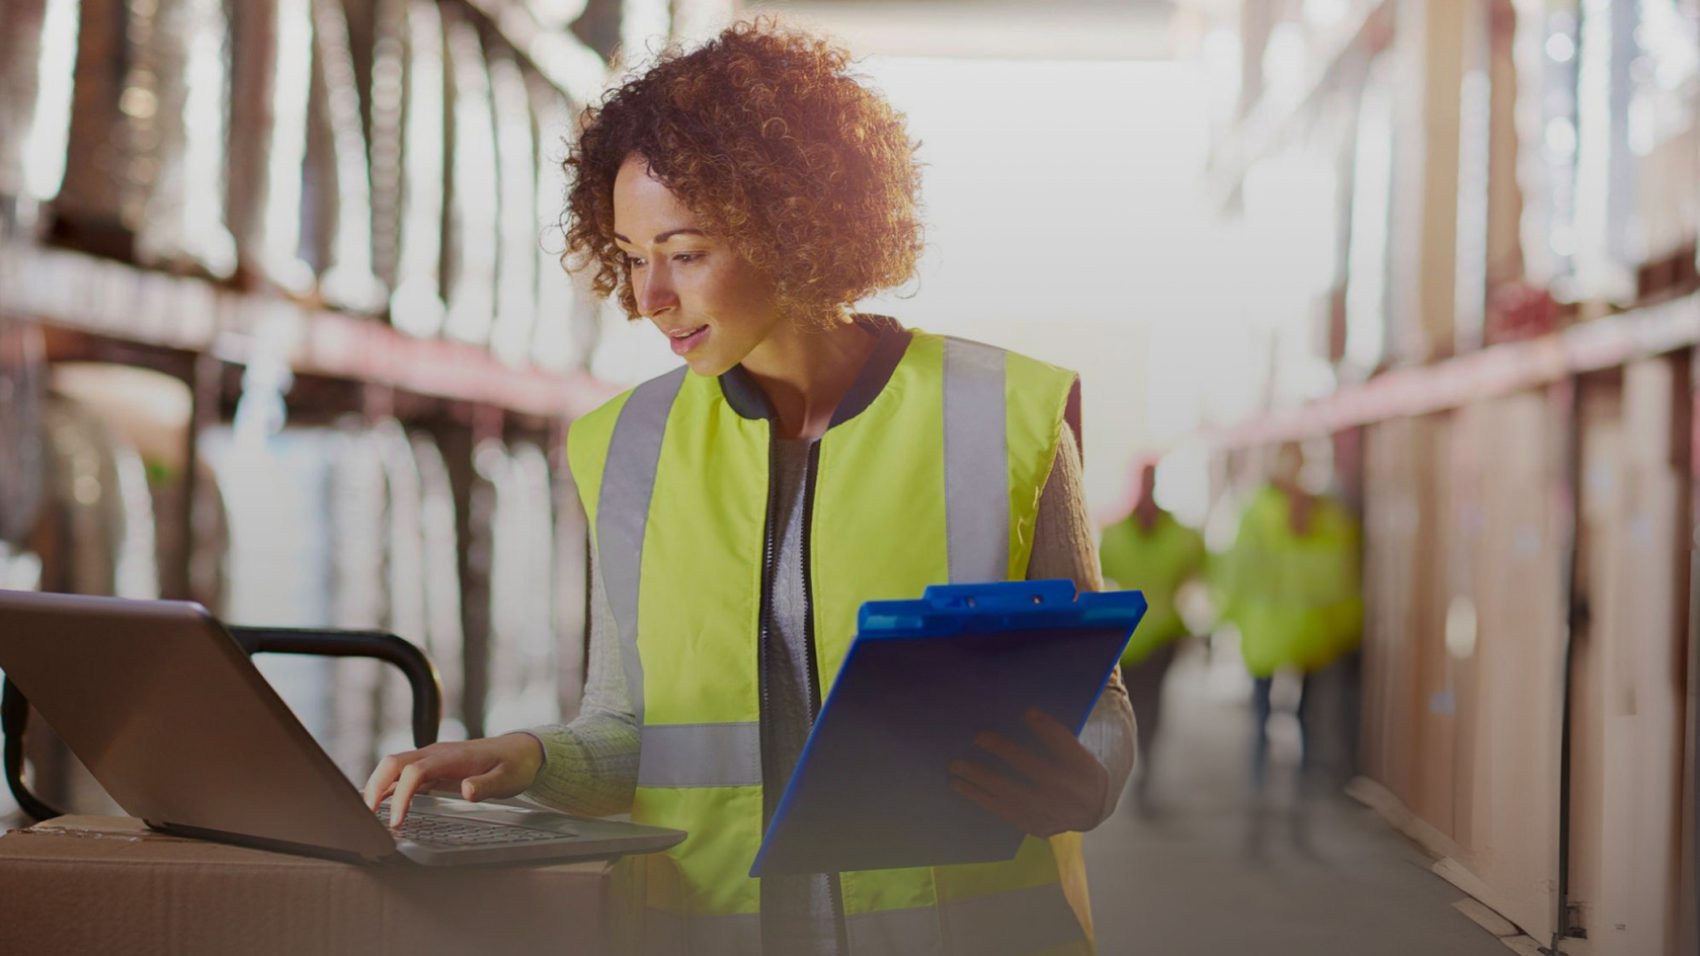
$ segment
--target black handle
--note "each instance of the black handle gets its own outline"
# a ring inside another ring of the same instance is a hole
[[[34,820],[39,821],[63,815],[60,811],[43,802],[27,789],[22,778],[24,758],[24,736],[29,714],[29,705],[27,700],[8,676],[0,693],[0,732],[4,737],[3,759],[6,782],[22,812]]]
[[[389,663],[404,672],[412,691],[412,721],[415,746],[421,748],[437,741],[442,705],[442,692],[438,673],[426,653],[397,635],[374,631],[226,626],[228,631],[248,656],[260,653],[281,653],[333,657],[365,657]],[[23,782],[24,744],[30,709],[27,699],[8,676],[0,693],[0,733],[4,738],[3,760],[6,782],[22,812],[37,822],[60,816],[64,813],[37,798]]]
[[[423,747],[437,741],[442,707],[442,691],[438,673],[428,656],[415,645],[393,634],[373,631],[227,626],[228,630],[248,655],[271,653],[337,657],[362,657],[380,660],[396,667],[406,676],[412,691],[412,722],[415,747]]]

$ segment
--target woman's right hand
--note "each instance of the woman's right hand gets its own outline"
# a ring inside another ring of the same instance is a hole
[[[385,798],[391,798],[390,825],[398,828],[405,819],[411,799],[420,789],[433,785],[456,785],[464,799],[471,801],[509,797],[520,794],[531,785],[543,764],[543,751],[537,738],[523,732],[489,738],[432,744],[421,749],[386,756],[372,773],[364,788],[365,801],[375,812]]]

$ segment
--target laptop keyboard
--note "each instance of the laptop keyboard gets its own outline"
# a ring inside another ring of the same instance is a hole
[[[398,830],[391,830],[400,838],[410,840],[416,843],[444,846],[474,846],[516,844],[559,839],[572,836],[569,832],[540,830],[479,821],[473,821],[415,813],[409,815]],[[389,805],[384,803],[377,811],[378,818],[385,826],[389,826]]]

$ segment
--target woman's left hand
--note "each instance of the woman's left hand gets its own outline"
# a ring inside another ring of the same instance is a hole
[[[972,760],[958,759],[949,765],[952,789],[1031,836],[1048,837],[1062,832],[1091,830],[1100,820],[1109,782],[1107,771],[1063,724],[1034,707],[1024,715],[1044,750],[1038,753],[998,734],[984,731],[975,738],[975,745],[1005,764],[1013,775]]]

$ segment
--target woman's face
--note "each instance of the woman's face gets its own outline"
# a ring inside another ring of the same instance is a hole
[[[692,212],[650,173],[644,157],[632,153],[618,171],[614,186],[614,239],[627,258],[632,293],[639,312],[668,337],[673,350],[697,374],[716,376],[738,364],[771,333],[781,319],[772,284],[763,274],[733,252],[723,240],[707,235]]]

